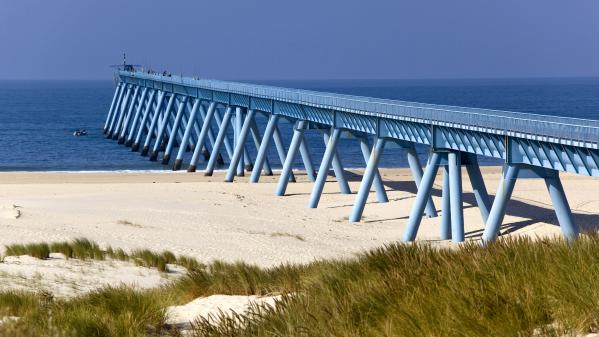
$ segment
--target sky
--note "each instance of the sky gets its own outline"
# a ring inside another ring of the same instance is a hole
[[[113,76],[109,65],[122,62],[122,53],[126,51],[129,62],[149,66],[156,70],[211,78],[241,80],[345,79],[519,78],[536,77],[599,77],[599,0],[412,0],[335,0],[220,0],[216,1],[182,0],[0,0],[0,79],[108,79]]]

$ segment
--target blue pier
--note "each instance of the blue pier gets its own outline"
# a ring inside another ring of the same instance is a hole
[[[249,182],[258,183],[262,175],[272,175],[272,165],[280,164],[282,168],[275,194],[284,196],[289,183],[295,181],[293,166],[296,158],[301,157],[309,180],[314,183],[307,206],[317,208],[331,168],[341,193],[351,194],[345,171],[338,153],[339,139],[347,135],[356,139],[364,158],[365,168],[352,210],[348,217],[350,222],[360,222],[372,189],[376,194],[376,200],[382,204],[388,201],[384,182],[379,172],[379,162],[387,144],[397,145],[405,151],[417,191],[403,237],[405,241],[415,241],[422,218],[441,216],[440,239],[461,242],[465,240],[463,209],[462,170],[466,170],[485,227],[482,237],[483,242],[494,241],[501,233],[503,220],[517,179],[544,179],[563,234],[567,239],[573,240],[581,233],[573,216],[560,180],[560,171],[599,178],[599,121],[492,110],[418,103],[233,82],[161,75],[132,71],[119,71],[117,84],[104,125],[106,137],[128,146],[153,160],[157,160],[162,152],[162,164],[167,165],[175,155],[174,170],[182,169],[185,151],[193,150],[187,171],[194,172],[202,155],[207,162],[205,175],[211,175],[218,164],[225,164],[227,182],[251,172]],[[492,157],[504,161],[502,179],[491,202],[476,156]],[[323,138],[326,148],[322,158],[313,158],[305,138],[309,133]],[[431,198],[433,188],[439,170],[442,174],[440,214]],[[283,142],[279,125],[283,120],[293,125],[288,147]],[[428,159],[424,169],[416,153],[416,146],[428,146]],[[276,149],[278,163],[270,162],[267,154],[272,145]],[[257,117],[268,122],[262,131],[256,122]],[[256,158],[250,156],[252,146],[257,152]]]

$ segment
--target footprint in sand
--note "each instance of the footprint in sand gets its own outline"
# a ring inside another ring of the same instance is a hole
[[[22,213],[21,208],[22,210],[22,207],[14,204],[10,206],[4,206],[0,208],[0,218],[5,219],[17,219],[21,217]]]

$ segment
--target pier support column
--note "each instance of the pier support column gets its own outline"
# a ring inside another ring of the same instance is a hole
[[[220,149],[225,139],[226,134],[232,115],[232,108],[228,105],[222,120],[216,140],[205,171],[205,176],[212,176],[217,160]],[[201,148],[200,146],[196,146],[196,148]]]
[[[241,130],[243,126],[243,122],[245,113],[244,109],[240,107],[236,107],[234,123],[234,148],[236,148],[240,142],[240,138]],[[236,172],[237,176],[244,176],[245,148],[245,144],[246,143],[242,142],[243,144],[241,148],[241,153],[242,155],[236,164],[237,164]],[[235,149],[233,152],[233,156],[230,156],[230,161],[232,161],[235,155]]]
[[[293,136],[290,144],[289,149],[284,162],[277,188],[276,193],[277,196],[283,196],[286,190],[292,170],[295,159],[298,151],[307,125],[307,121],[303,120],[299,120],[295,126]]]
[[[286,160],[286,152],[284,144],[282,140],[278,126],[275,126],[274,135],[273,133],[273,138],[277,152],[278,155],[281,163],[284,164]],[[295,182],[296,180],[294,175],[292,171],[289,174],[289,182]]]
[[[447,240],[451,239],[451,207],[450,194],[451,196],[450,187],[450,175],[448,166],[444,166],[443,173],[442,198],[442,212],[441,217],[440,240]]]
[[[249,109],[243,123],[239,128],[239,132],[237,136],[237,141],[233,156],[230,162],[228,170],[225,177],[225,182],[232,182],[234,178],[236,167],[238,176],[239,174],[239,163],[243,158],[243,154],[248,135],[251,127],[252,121],[255,115],[255,110]],[[241,167],[241,172],[243,175],[243,167]],[[239,113],[241,109],[239,107],[237,113]]]
[[[141,154],[143,156],[147,156],[149,149],[149,145],[152,138],[154,134],[154,130],[156,127],[159,118],[161,114],[162,107],[162,103],[166,94],[162,92],[154,108],[154,112],[147,131],[147,135],[144,144]],[[131,150],[138,150],[135,146]],[[142,128],[143,130],[143,125]]]
[[[175,100],[177,94],[171,94],[165,110],[163,119],[159,126],[154,145],[153,150],[150,157],[150,161],[156,161],[160,147],[162,142],[164,131],[168,123],[171,116],[171,110]],[[149,147],[149,142],[148,145]],[[145,146],[144,149],[145,151]]]
[[[142,100],[138,96],[139,91],[140,87],[136,87],[133,96],[132,100],[126,115],[123,121],[117,124],[118,128],[114,132],[113,140],[117,140],[117,144],[123,144],[125,140],[124,138],[126,133],[128,129],[129,123],[132,117],[134,109],[137,110],[139,109],[137,108],[142,106]],[[142,93],[145,93],[146,89],[145,87],[142,91]]]
[[[332,164],[333,170],[335,174],[337,181],[339,185],[341,194],[351,194],[351,191],[345,175],[344,169],[336,148],[336,144],[340,141],[338,139],[335,143],[335,148],[333,153]],[[330,134],[329,130],[325,130],[323,136],[325,145],[330,144],[329,141]]]
[[[304,134],[304,136],[300,145],[300,155],[304,164],[305,169],[309,180],[313,183],[316,179],[316,172],[314,168],[312,159],[311,154]]]
[[[378,164],[381,158],[377,158],[376,167],[374,173],[374,178],[373,182],[377,196],[377,201],[380,203],[386,203],[389,201],[387,195],[378,167]],[[370,162],[371,153],[369,141],[367,136],[359,138],[361,150],[365,163],[368,165]],[[377,140],[375,142],[375,147],[372,151],[376,150],[376,144]],[[383,148],[378,155],[382,155]]]
[[[504,169],[502,182],[500,184],[494,201],[492,206],[482,239],[484,243],[492,241],[496,239],[498,235],[506,212],[507,204],[512,194],[516,179],[539,178],[544,179],[548,191],[551,198],[557,219],[564,237],[568,240],[573,240],[577,238],[579,234],[579,228],[574,219],[559,177],[559,172],[555,170],[541,168],[524,164],[509,164]]]
[[[190,163],[187,172],[195,172],[199,158],[204,147],[205,141],[208,134],[211,129],[212,121],[215,115],[216,111],[216,102],[211,102],[209,106],[208,110],[203,122],[200,133],[196,142]],[[212,154],[217,156],[220,154],[215,142],[212,150]],[[178,156],[178,162],[183,155],[181,148],[180,147],[180,152]],[[230,112],[230,107],[227,107],[227,112],[231,113]],[[221,129],[223,126],[221,123]],[[218,147],[220,148],[220,144]],[[217,140],[218,142],[218,135]]]
[[[260,149],[262,141],[263,141],[258,127],[255,119],[254,117],[251,121],[250,130],[257,152]],[[264,160],[263,167],[264,165],[264,171],[265,175],[270,176],[274,175],[268,158],[269,157],[265,157]],[[252,169],[252,173],[253,175],[254,165],[253,164]]]
[[[424,210],[429,199],[434,181],[437,173],[441,157],[440,154],[436,152],[432,152],[429,158],[427,166],[420,183],[418,189],[415,202],[411,210],[408,222],[403,237],[403,241],[413,241],[415,238],[421,222]]]
[[[511,197],[519,172],[519,167],[516,165],[508,165],[507,168],[505,166],[502,175],[502,179],[498,187],[493,204],[490,211],[485,227],[482,238],[483,242],[488,242],[493,241],[497,238],[505,213],[508,201]]]
[[[127,87],[126,93],[121,102],[119,106],[118,112],[113,116],[106,138],[111,139],[117,123],[117,120],[120,119],[120,116],[123,115],[126,108],[127,107],[131,92],[131,87]]]
[[[137,107],[135,114],[130,123],[132,124],[128,128],[123,130],[124,131],[121,135],[121,139],[123,139],[123,143],[129,148],[132,144],[132,139],[133,135],[136,130],[137,123],[141,114],[142,110],[146,107],[147,94],[149,90],[148,88],[144,88],[141,95],[140,102]],[[119,143],[121,141],[119,138]]]
[[[422,167],[415,148],[413,143],[406,147],[405,148],[409,166],[415,181],[417,187],[419,186],[422,179],[423,173]],[[437,212],[435,206],[431,197],[429,196],[426,206],[425,210],[425,214],[430,218],[437,216]]]
[[[473,190],[474,195],[484,223],[486,223],[488,218],[491,207],[491,202],[483,179],[478,162],[476,155],[472,154],[468,154],[464,153],[468,158],[468,164],[465,165],[467,170],[468,174]]]
[[[263,166],[265,161],[267,157],[268,148],[271,140],[273,136],[280,117],[279,115],[274,115],[270,115],[269,120],[265,129],[263,138],[258,151],[253,169],[250,178],[250,183],[256,183],[259,181]],[[284,163],[284,160],[281,162]]]
[[[172,129],[164,154],[162,161],[162,165],[167,165],[170,160],[170,155],[178,134],[179,134],[181,120],[182,120],[187,101],[187,96],[184,96],[180,102],[176,116],[173,125]]]
[[[232,159],[233,151],[233,147],[232,147],[230,142],[229,137],[226,133],[223,140],[223,142],[229,161],[231,157]],[[218,125],[221,125],[221,117],[220,113],[217,109],[215,112],[215,120]],[[224,162],[222,162],[222,156],[219,156],[220,160],[220,162],[218,161],[216,162],[220,165],[224,164]],[[233,111],[231,111],[231,114],[233,114]],[[231,120],[232,118],[234,116],[231,116]]]
[[[368,147],[364,156],[367,161],[367,166],[358,191],[352,212],[349,218],[349,222],[359,222],[362,216],[363,211],[373,182],[376,178],[378,173],[378,165],[384,149],[385,143],[385,138],[380,138],[376,140],[374,149],[370,155]],[[380,182],[380,175],[379,180]]]
[[[153,101],[157,91],[152,91],[149,98],[138,130],[134,141],[131,148],[132,152],[138,151],[140,144],[141,138],[147,125],[147,122],[150,117],[152,108],[154,107]],[[160,102],[163,98],[163,94],[159,92],[157,99]]]
[[[328,175],[328,171],[334,159],[336,152],[336,147],[341,135],[341,129],[334,128],[332,133],[330,137],[328,137],[328,142],[325,151],[317,176],[311,195],[311,197],[308,206],[310,208],[316,208],[318,204]]]
[[[109,120],[106,132],[105,133],[107,138],[109,138],[107,135],[111,133],[112,127],[118,115],[122,109],[123,102],[125,95],[125,94],[128,89],[128,85],[124,84],[123,84],[121,88],[121,92],[120,93],[113,111],[112,115]]]
[[[462,181],[461,168],[461,157],[460,152],[452,151],[447,154],[448,158],[448,163],[450,182],[449,180],[450,190],[450,199],[451,219],[452,241],[455,242],[464,242],[464,229],[463,206]]]
[[[567,240],[575,240],[579,235],[580,231],[578,226],[575,222],[563,188],[559,177],[559,173],[555,170],[555,175],[545,177],[545,182],[552,201],[553,206],[562,232],[564,236]]]
[[[116,87],[115,90],[111,104],[106,118],[105,124],[103,129],[105,135],[108,131],[108,128],[111,118],[114,113],[115,109],[115,106],[117,102],[118,97],[120,96],[120,92],[122,91],[123,83],[119,82]]]
[[[182,165],[182,160],[187,146],[189,142],[190,137],[195,124],[196,118],[197,113],[201,104],[201,100],[195,98],[192,109],[191,107],[189,118],[185,130],[176,158],[173,168],[173,170],[179,170]],[[216,104],[213,102],[211,102],[208,111],[211,119]]]

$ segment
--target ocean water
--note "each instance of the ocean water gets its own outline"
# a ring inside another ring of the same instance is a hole
[[[156,162],[152,162],[127,148],[105,138],[102,131],[105,119],[113,95],[114,81],[0,81],[0,171],[81,171],[112,170],[160,170],[171,169]],[[533,79],[471,80],[379,80],[309,81],[261,82],[281,86],[430,103],[497,109],[591,119],[599,119],[599,78],[574,79]],[[364,163],[357,141],[353,139],[342,139],[339,153],[345,167],[363,167]],[[396,148],[386,149],[380,165],[388,167],[406,167],[407,163],[401,150]],[[321,136],[315,132],[308,132],[307,136],[316,167],[319,163],[325,147]],[[73,137],[72,132],[79,128],[87,129],[90,135],[83,137]],[[291,136],[290,125],[285,124],[281,126],[287,145]],[[280,167],[274,149],[269,154],[274,167]],[[481,158],[483,164],[499,164],[497,160]],[[418,147],[424,163],[426,148]],[[262,130],[266,121],[259,118],[258,122]],[[301,162],[299,157],[296,164],[300,167]],[[250,146],[250,152],[256,151]]]

